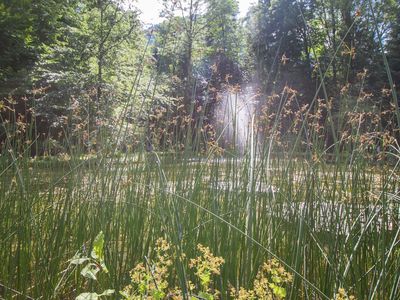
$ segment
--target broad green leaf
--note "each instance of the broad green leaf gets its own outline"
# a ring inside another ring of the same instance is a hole
[[[103,250],[104,244],[104,234],[101,230],[98,235],[95,238],[93,243],[93,247],[91,253],[92,258],[96,260],[104,260],[104,254]]]
[[[104,259],[104,234],[101,230],[100,232],[96,237],[93,243],[93,248],[91,252],[91,257],[97,261],[101,266],[104,272],[108,274],[108,270],[105,264]]]
[[[81,274],[83,276],[90,279],[97,280],[96,274],[98,273],[100,269],[99,268],[96,264],[92,263],[89,263],[82,269]]]
[[[98,300],[99,296],[97,293],[81,293],[81,294],[77,296],[75,300]]]

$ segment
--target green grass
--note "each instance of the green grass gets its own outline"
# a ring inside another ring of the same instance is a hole
[[[83,247],[90,248],[90,242],[101,229],[106,236],[106,261],[111,274],[99,280],[98,285],[119,289],[128,283],[129,270],[144,258],[158,237],[165,236],[189,257],[194,257],[197,243],[209,246],[214,253],[225,258],[219,283],[221,291],[227,292],[229,284],[247,286],[254,278],[260,264],[272,256],[278,257],[292,274],[297,274],[288,294],[289,299],[331,299],[340,286],[360,298],[396,299],[399,295],[398,287],[400,260],[398,248],[399,238],[399,197],[393,197],[398,188],[397,168],[386,166],[371,167],[362,158],[354,159],[351,165],[338,161],[334,164],[303,159],[292,160],[276,155],[267,162],[264,153],[258,153],[252,177],[249,176],[250,157],[201,160],[197,162],[190,157],[143,153],[97,160],[96,164],[84,163],[80,160],[71,160],[67,163],[54,161],[31,163],[23,159],[19,163],[19,173],[15,165],[0,178],[0,224],[1,248],[0,282],[2,286],[2,297],[9,298],[16,294],[12,289],[26,296],[50,298],[72,255]],[[57,298],[71,298],[87,288],[77,274],[71,274],[59,289]],[[184,277],[177,261],[177,283]],[[250,210],[252,220],[248,220]]]

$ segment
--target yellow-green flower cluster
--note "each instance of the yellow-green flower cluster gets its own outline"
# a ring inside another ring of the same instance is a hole
[[[356,300],[356,298],[352,295],[348,295],[346,291],[344,290],[346,289],[340,288],[339,287],[338,292],[334,300]]]
[[[120,293],[126,300],[137,300],[141,299],[158,300],[165,299],[180,300],[187,299],[187,293],[185,296],[181,288],[169,288],[168,283],[168,277],[171,273],[170,266],[172,265],[171,254],[172,249],[167,241],[163,239],[158,239],[154,251],[154,260],[138,264],[131,272],[131,283]],[[253,285],[253,289],[247,290],[243,288],[236,289],[232,288],[230,293],[232,298],[242,300],[254,300],[258,299],[269,300],[278,300],[286,298],[286,290],[284,286],[293,280],[292,275],[285,271],[284,267],[275,259],[271,259],[266,262],[260,267]],[[195,274],[201,285],[197,286],[190,281],[187,282],[186,290],[189,295],[189,299],[203,299],[212,300],[221,298],[220,292],[213,287],[212,282],[212,276],[220,275],[221,271],[221,267],[224,262],[224,258],[215,256],[208,247],[199,244],[197,248],[199,252],[199,257],[189,260],[189,267],[195,271]],[[354,297],[342,298],[347,294],[340,288],[336,300],[355,300]],[[181,254],[184,260],[185,255]]]
[[[250,299],[248,300],[257,299],[271,300],[280,299],[284,299],[286,296],[286,290],[284,287],[285,284],[292,282],[293,279],[291,274],[285,271],[284,267],[275,259],[271,259],[264,263],[259,270],[255,279],[253,289],[251,290],[247,290],[241,287],[238,291],[234,288],[231,289],[231,296],[237,299],[241,300]]]
[[[130,272],[131,284],[125,287],[123,291],[120,293],[126,300],[137,300],[145,298],[151,300],[160,300],[165,298],[168,284],[169,267],[173,264],[169,254],[170,247],[167,241],[161,238],[156,241],[155,253],[156,253],[154,262],[148,261],[145,263],[140,263]]]
[[[209,248],[199,244],[197,247],[201,255],[195,259],[191,259],[188,267],[196,269],[195,275],[200,279],[201,286],[204,291],[209,291],[209,287],[211,280],[211,275],[220,275],[220,268],[224,261],[223,257],[215,257],[211,252]]]

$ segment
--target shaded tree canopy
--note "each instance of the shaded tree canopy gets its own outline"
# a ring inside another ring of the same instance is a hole
[[[260,112],[269,103],[266,99],[289,88],[296,92],[297,111],[304,105],[313,105],[317,99],[324,99],[333,109],[323,115],[324,121],[340,125],[344,111],[363,93],[368,94],[369,103],[362,106],[366,112],[396,108],[400,69],[399,17],[400,13],[399,2],[392,0],[379,1],[361,0],[326,1],[314,0],[260,0],[252,6],[245,17],[240,17],[238,0],[195,0],[163,1],[162,22],[151,26],[141,24],[133,1],[113,0],[58,1],[54,0],[3,0],[0,4],[0,88],[3,106],[15,105],[15,113],[3,113],[3,118],[10,123],[16,122],[20,115],[36,123],[43,144],[50,139],[56,140],[62,152],[66,138],[70,146],[78,145],[89,151],[101,147],[101,139],[111,139],[118,123],[124,122],[133,129],[128,139],[142,134],[150,139],[156,136],[159,141],[169,140],[168,147],[184,144],[201,132],[209,132],[203,126],[209,126],[218,102],[218,94],[230,85],[253,86],[266,97],[258,103]],[[396,130],[397,123],[392,116],[383,118],[379,124],[380,129]],[[326,130],[327,139],[335,140],[336,133]],[[151,133],[157,128],[163,132],[161,136]],[[189,135],[173,126],[192,131]],[[115,143],[133,143],[125,137],[125,141],[115,141]],[[2,141],[7,130],[3,125]],[[201,137],[206,144],[208,133]],[[123,111],[126,117],[119,117]]]

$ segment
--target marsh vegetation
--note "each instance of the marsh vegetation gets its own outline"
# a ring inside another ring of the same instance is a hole
[[[236,0],[162,1],[164,19],[150,26],[142,24],[137,10],[129,0],[65,1],[40,0],[36,1],[4,1],[0,3],[0,34],[5,46],[0,49],[1,124],[0,140],[0,299],[94,299],[108,297],[122,299],[400,299],[400,216],[399,173],[400,155],[398,91],[399,82],[399,4],[394,1],[333,1],[303,0],[258,1],[240,18]]]

